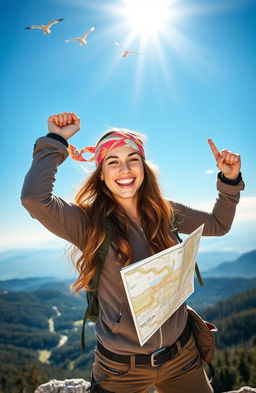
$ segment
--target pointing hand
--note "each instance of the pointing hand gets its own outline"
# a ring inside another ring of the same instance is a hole
[[[217,148],[211,139],[207,139],[210,146],[214,156],[216,160],[216,165],[226,178],[232,179],[236,179],[238,176],[240,172],[241,166],[241,162],[240,155],[227,150],[226,149],[219,152]]]

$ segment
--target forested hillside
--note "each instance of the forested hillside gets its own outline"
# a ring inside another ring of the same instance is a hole
[[[86,327],[86,352],[82,354],[80,347],[80,339],[81,321],[85,306],[85,298],[71,296],[68,291],[52,290],[42,290],[32,292],[9,292],[0,294],[0,305],[1,309],[0,320],[0,393],[33,393],[36,386],[52,378],[62,379],[79,377],[89,380],[95,342],[92,324]],[[228,298],[201,312],[204,318],[216,324],[219,330],[217,337],[217,344],[218,348],[214,361],[217,376],[215,382],[215,393],[226,391],[246,385],[256,386],[256,289],[251,289]]]
[[[1,309],[0,318],[0,387],[1,385],[0,392],[21,392],[19,387],[22,381],[27,387],[29,378],[35,381],[32,388],[26,388],[26,393],[32,391],[37,384],[52,378],[58,378],[62,379],[76,377],[89,379],[94,342],[93,327],[88,327],[89,344],[86,354],[81,354],[80,343],[80,327],[86,300],[82,297],[71,296],[68,291],[50,290],[31,292],[9,292],[0,294],[0,305]]]
[[[218,326],[217,345],[220,349],[241,343],[242,342],[246,342],[252,338],[256,337],[256,288],[254,288],[240,293],[216,304],[201,313],[206,320],[213,321]]]
[[[218,330],[216,337],[216,341],[217,349],[213,363],[215,367],[216,377],[214,382],[215,392],[217,393],[234,389],[247,385],[254,387],[256,386],[256,288],[239,293],[217,303],[213,306],[201,312],[202,317],[206,320],[213,322],[217,326]]]
[[[224,300],[218,302],[214,305],[202,311],[202,315],[206,318],[204,319],[215,320],[222,319],[231,315],[231,314],[235,314],[243,311],[252,310],[256,308],[256,285],[255,288],[252,288],[245,291],[239,292],[239,295],[231,296]]]

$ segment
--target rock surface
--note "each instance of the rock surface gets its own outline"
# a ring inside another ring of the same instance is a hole
[[[90,382],[86,381],[83,379],[67,379],[63,381],[61,381],[53,379],[46,383],[41,385],[36,389],[34,393],[85,393],[89,392]],[[236,391],[224,392],[225,393],[256,393],[256,388],[245,386]]]
[[[248,387],[250,386],[246,386],[241,388],[240,389],[235,391],[225,392],[223,393],[256,393],[256,388]]]
[[[36,389],[34,393],[87,393],[89,388],[91,384],[83,379],[67,379],[63,381],[61,381],[53,379],[46,383],[41,385]]]

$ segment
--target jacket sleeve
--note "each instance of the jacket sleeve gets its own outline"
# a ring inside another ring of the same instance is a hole
[[[79,244],[79,239],[82,239],[87,220],[84,211],[74,203],[70,203],[54,195],[53,194],[53,186],[58,166],[68,157],[68,150],[64,144],[50,137],[41,137],[36,142],[34,148],[32,165],[25,177],[21,194],[21,201],[23,206],[27,209],[31,216],[39,221],[49,230],[56,235],[72,243],[81,249],[83,244]]]
[[[235,215],[236,207],[240,197],[240,191],[244,189],[244,183],[242,180],[236,185],[231,185],[223,183],[220,179],[217,179],[217,184],[218,196],[211,212],[208,212],[194,209],[179,203],[171,201],[174,210],[178,232],[186,234],[190,234],[197,228],[204,223],[203,236],[221,236],[227,233],[230,229]]]

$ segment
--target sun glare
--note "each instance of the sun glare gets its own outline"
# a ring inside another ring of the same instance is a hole
[[[191,24],[189,17],[196,15],[203,15],[212,12],[212,4],[209,10],[208,2],[202,2],[193,6],[189,0],[113,0],[98,2],[92,1],[92,7],[100,10],[104,19],[109,18],[111,22],[104,31],[104,41],[108,40],[114,44],[112,48],[113,52],[113,56],[110,60],[110,64],[108,72],[104,72],[105,82],[111,76],[119,65],[127,63],[136,70],[136,93],[138,97],[142,82],[147,70],[152,69],[157,70],[156,65],[160,67],[161,74],[169,87],[174,84],[173,79],[171,76],[172,69],[175,69],[176,63],[175,57],[178,56],[182,62],[191,67],[199,65],[201,69],[206,66],[208,67],[208,61],[200,46],[190,37],[183,32],[183,27],[186,31],[186,23]]]
[[[170,1],[164,0],[123,0],[123,4],[122,15],[126,18],[127,22],[131,27],[133,34],[141,36],[141,38],[145,39],[150,38],[154,35],[162,31],[163,32],[167,21],[169,16],[169,5]]]

